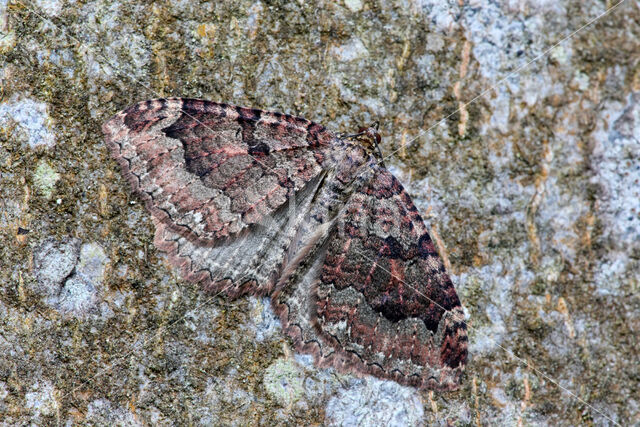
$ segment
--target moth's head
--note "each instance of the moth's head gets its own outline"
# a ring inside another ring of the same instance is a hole
[[[378,157],[380,162],[382,161],[383,157],[380,150],[379,145],[381,141],[381,137],[378,131],[379,123],[376,122],[370,126],[359,128],[357,134],[345,135],[340,136],[344,140],[352,140],[352,143],[364,148],[367,152],[372,153]]]
[[[381,141],[381,137],[378,131],[379,124],[377,122],[372,125],[368,127],[363,127],[359,128],[358,133],[358,139],[364,143],[372,148],[376,147]]]
[[[379,145],[381,141],[381,137],[378,131],[379,127],[379,122],[375,122],[375,123],[367,127],[363,127],[358,130],[357,138],[364,147],[371,153],[378,157],[378,161],[383,164],[383,157]]]

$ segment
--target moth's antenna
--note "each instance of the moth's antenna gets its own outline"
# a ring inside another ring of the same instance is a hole
[[[349,139],[364,135],[367,132],[363,132],[365,131],[354,134],[338,134],[338,137],[341,139]]]

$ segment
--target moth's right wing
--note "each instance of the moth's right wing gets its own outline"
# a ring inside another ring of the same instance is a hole
[[[273,295],[274,307],[282,319],[284,329],[293,339],[298,351],[312,354],[319,365],[333,367],[339,370],[373,375],[424,389],[451,390],[458,388],[467,357],[467,336],[463,310],[453,285],[418,212],[410,198],[396,178],[387,170],[378,166],[365,167],[358,178],[363,184],[349,198],[316,256],[300,269],[295,286],[284,287]]]

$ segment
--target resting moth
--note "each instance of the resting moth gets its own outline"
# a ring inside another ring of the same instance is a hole
[[[132,188],[145,203],[156,227],[154,243],[187,280],[201,283],[205,290],[235,298],[247,294],[269,296],[286,332],[299,352],[312,354],[317,365],[360,374],[368,374],[424,389],[452,390],[458,387],[467,357],[467,336],[462,307],[453,285],[414,204],[397,179],[384,166],[377,150],[380,135],[371,127],[349,137],[338,135],[311,121],[289,115],[195,99],[171,98],[140,102],[116,114],[102,126],[106,141]]]

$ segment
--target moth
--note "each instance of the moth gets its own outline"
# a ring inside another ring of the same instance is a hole
[[[467,335],[461,303],[418,211],[398,180],[384,166],[377,147],[380,136],[375,128],[362,129],[357,135],[342,136],[304,118],[196,99],[170,98],[142,101],[118,113],[102,126],[106,141],[135,194],[143,200],[155,223],[154,243],[187,280],[200,283],[207,292],[221,293],[232,299],[245,295],[269,296],[285,330],[300,353],[312,354],[317,365],[362,375],[368,374],[423,389],[450,390],[458,388],[467,357]]]

